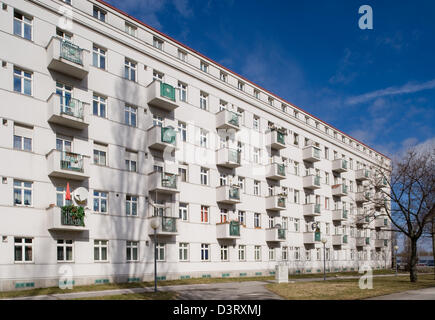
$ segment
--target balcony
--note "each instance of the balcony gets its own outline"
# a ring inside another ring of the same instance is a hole
[[[152,236],[154,235],[154,229],[152,229],[151,225],[152,219],[157,220],[158,226],[156,230],[156,235],[159,236],[170,236],[177,235],[178,233],[177,218],[168,216],[154,216],[149,218],[149,224],[148,222],[149,228],[149,235]]]
[[[332,195],[340,197],[345,196],[348,194],[347,186],[343,184],[332,185]]]
[[[340,246],[348,244],[348,236],[346,235],[333,235],[332,238],[332,245],[336,246]]]
[[[266,178],[268,179],[277,180],[281,180],[286,178],[286,172],[285,168],[286,168],[285,164],[273,163],[266,165]]]
[[[147,90],[147,96],[148,100],[147,103],[153,106],[163,109],[167,111],[172,111],[179,106],[178,96],[176,95],[175,88],[168,84],[155,80],[150,84],[148,85]]]
[[[379,189],[382,188],[387,188],[388,186],[387,180],[386,177],[380,176],[379,176],[375,178],[375,187]]]
[[[266,235],[265,235],[267,243],[268,242],[282,242],[286,240],[286,234],[287,230],[286,229],[278,228],[269,228],[264,231],[266,231]]]
[[[153,173],[149,175],[148,182],[150,192],[151,191],[157,191],[162,193],[166,193],[170,194],[179,192],[177,181],[178,176],[174,174],[172,174],[161,172],[153,172]]]
[[[375,228],[389,228],[388,217],[384,215],[382,215],[375,218]]]
[[[274,196],[270,196],[266,197],[266,210],[271,210],[275,211],[284,210],[286,209],[286,198],[285,196],[275,195]]]
[[[221,186],[216,189],[216,202],[221,203],[232,204],[236,204],[241,202],[240,194],[240,190],[238,186],[232,186],[224,185],[226,186]]]
[[[47,102],[48,104],[48,122],[59,124],[65,126],[72,128],[81,130],[86,128],[89,124],[88,114],[89,114],[88,104],[83,102],[76,99],[63,97],[57,94],[53,94],[49,98]]]
[[[320,204],[316,204],[312,203],[313,204],[304,204],[303,207],[303,215],[306,216],[320,216],[321,214],[321,208]]]
[[[283,149],[286,147],[285,140],[285,133],[281,131],[275,130],[266,133],[266,145],[271,148],[274,149],[278,150]]]
[[[166,150],[171,152],[177,148],[177,133],[175,129],[171,127],[154,126],[147,130],[148,136],[148,147],[153,149],[162,150]]]
[[[370,192],[366,191],[362,191],[360,192],[356,192],[355,195],[355,202],[360,203],[362,203],[370,201],[371,197]]]
[[[219,129],[232,129],[238,131],[240,128],[240,115],[237,113],[229,110],[223,109],[225,110],[222,110],[216,114],[216,128]]]
[[[337,209],[332,211],[332,220],[335,221],[346,221],[348,218],[348,210],[344,209]]]
[[[47,50],[48,64],[48,69],[68,75],[81,80],[87,76],[89,72],[89,52],[66,40],[56,37],[52,37],[46,49]]]
[[[368,237],[356,237],[356,246],[358,247],[369,246],[370,244],[370,238]]]
[[[321,233],[319,232],[304,232],[303,234],[303,238],[304,244],[312,244],[321,243]]]
[[[48,174],[50,177],[54,177],[77,180],[84,180],[89,178],[89,157],[88,157],[70,152],[64,152],[54,149],[46,155],[48,166]]]
[[[320,176],[312,175],[307,176],[303,177],[303,187],[307,189],[311,189],[314,190],[319,189],[321,188],[320,181]]]
[[[53,231],[85,231],[90,230],[86,226],[85,221],[86,223],[86,216],[82,217],[76,216],[66,205],[65,207],[50,207],[47,211],[47,229]]]
[[[320,155],[320,150],[318,147],[312,146],[308,146],[304,148],[302,152],[303,161],[310,162],[316,162],[321,160]]]
[[[371,175],[370,171],[367,169],[360,169],[355,171],[355,180],[362,181],[370,179]]]
[[[339,172],[337,173],[347,172],[348,170],[348,165],[347,160],[343,159],[336,159],[332,161],[332,171]]]
[[[388,247],[388,239],[376,239],[375,242],[375,247],[378,248],[384,248]]]
[[[216,234],[217,234],[216,238],[219,239],[239,239],[240,237],[240,223],[237,221],[229,221],[231,222],[220,223],[216,224]]]
[[[355,223],[359,225],[366,225],[370,223],[370,216],[366,214],[362,213],[358,213],[356,216],[356,220]]]
[[[375,208],[381,208],[385,206],[386,206],[386,202],[387,200],[388,199],[384,198],[384,195],[380,193],[375,193],[374,198],[373,196],[373,201]]]
[[[217,165],[229,168],[236,168],[241,166],[241,154],[238,150],[225,147],[221,149],[217,150],[216,154],[217,160],[216,158],[217,164],[216,162]]]

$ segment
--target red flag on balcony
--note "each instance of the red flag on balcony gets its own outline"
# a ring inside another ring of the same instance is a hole
[[[70,191],[69,183],[68,181],[66,189],[66,193],[65,200],[71,200],[71,196]]]

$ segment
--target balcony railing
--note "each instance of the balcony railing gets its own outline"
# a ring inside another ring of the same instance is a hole
[[[176,132],[174,128],[170,127],[162,127],[161,130],[161,141],[164,143],[173,144],[171,145],[176,145]]]
[[[174,233],[177,232],[176,223],[176,218],[172,217],[162,216],[161,227],[162,231],[165,232],[170,232]]]
[[[79,207],[72,205],[68,205],[70,206],[63,206],[61,209],[61,225],[68,226],[78,226],[83,227],[85,226],[84,221],[84,215],[85,215],[83,207]]]
[[[347,244],[348,242],[348,236],[347,235],[343,235],[343,244]]]
[[[286,238],[286,229],[278,228],[277,232],[278,234],[278,239],[285,240]]]
[[[82,155],[69,152],[61,152],[61,157],[60,161],[61,169],[66,170],[81,172],[83,172],[83,157]]]
[[[60,49],[60,56],[65,59],[75,63],[83,65],[83,49],[82,49],[78,46],[66,40],[62,40],[61,42]]]
[[[229,162],[233,162],[239,164],[240,164],[241,160],[241,152],[235,149],[228,149],[228,160]]]
[[[277,142],[283,144],[285,144],[285,137],[284,133],[283,133],[279,131],[277,131]]]
[[[314,213],[320,214],[321,213],[321,209],[320,204],[315,204],[314,207]]]
[[[176,101],[175,92],[175,88],[172,86],[168,84],[161,82],[160,85],[160,93],[161,97],[163,97],[175,102]]]
[[[231,221],[229,224],[229,232],[230,236],[240,236],[240,223],[237,221]]]
[[[79,100],[72,98],[59,95],[60,103],[60,113],[63,114],[75,117],[75,118],[82,119],[82,121],[84,117],[83,110],[84,110],[83,103]]]
[[[284,197],[278,197],[277,202],[278,207],[285,208],[286,206],[286,198]]]
[[[228,193],[229,191],[229,198],[233,200],[240,200],[240,192],[239,188],[235,187],[230,187]]]
[[[161,183],[162,187],[174,189],[177,189],[177,175],[173,174],[170,174],[162,172],[162,177]]]

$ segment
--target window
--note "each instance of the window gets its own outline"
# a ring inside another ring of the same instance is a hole
[[[158,126],[162,127],[163,125],[163,117],[162,117],[158,115],[154,114],[153,117],[153,126]]]
[[[228,247],[227,245],[223,245],[220,247],[221,261],[227,261],[229,260],[228,255],[229,257],[228,252]]]
[[[13,148],[17,150],[32,151],[32,144],[33,128],[23,126],[16,124],[14,124],[14,131]]]
[[[255,261],[261,261],[261,246],[255,246],[254,249],[254,257]]]
[[[210,260],[209,253],[209,244],[201,244],[201,260],[204,261],[208,261]]]
[[[301,260],[300,259],[300,247],[295,247],[294,250],[294,259],[297,261]]]
[[[329,173],[325,172],[325,184],[329,185],[330,181],[329,178]]]
[[[246,220],[245,219],[245,212],[240,210],[238,212],[238,220],[240,224],[245,225]]]
[[[226,74],[222,72],[220,72],[220,80],[224,82],[227,82],[227,76],[228,78],[227,74]]]
[[[299,144],[299,135],[297,133],[293,133],[293,139],[294,137],[293,142],[293,144],[296,146],[300,145]]]
[[[158,49],[161,50],[163,50],[163,40],[159,39],[160,38],[153,37],[153,46]]]
[[[183,60],[181,61],[187,62],[187,53],[181,50],[178,50],[178,59]]]
[[[294,174],[298,176],[299,174],[299,163],[295,161],[293,162],[294,170]]]
[[[299,190],[294,190],[294,203],[299,204],[300,202],[300,195]]]
[[[208,223],[209,221],[209,207],[207,206],[201,205],[201,222],[204,223]]]
[[[200,95],[200,109],[207,110],[208,100],[208,94],[203,92],[201,92]]]
[[[205,168],[201,168],[200,174],[201,184],[204,185],[208,185],[208,178],[209,170]]]
[[[206,62],[201,61],[200,65],[200,69],[204,72],[208,72],[208,64],[204,63]]]
[[[242,91],[244,91],[244,83],[240,81],[238,81],[238,89]]]
[[[62,30],[58,28],[56,28],[56,35],[60,38],[66,41],[70,41],[71,43],[72,39],[72,34],[69,33]]]
[[[261,217],[260,213],[254,213],[254,227],[257,228],[261,228]]]
[[[125,70],[124,77],[129,80],[136,81],[136,70],[137,64],[134,62],[126,58],[125,61]]]
[[[108,240],[94,240],[94,261],[108,261]]]
[[[329,159],[329,149],[330,148],[326,147],[324,149],[324,157],[325,159]]]
[[[224,223],[228,221],[228,211],[227,209],[221,208],[220,215],[220,223]]]
[[[106,66],[106,50],[101,48],[94,45],[93,48],[93,66],[105,70]]]
[[[153,80],[155,80],[159,81],[164,82],[164,74],[158,71],[154,70],[153,71]]]
[[[288,218],[286,217],[282,217],[282,228],[286,230],[288,229]]]
[[[202,147],[206,147],[204,148],[208,147],[208,132],[206,130],[202,129],[200,129],[200,146]]]
[[[130,125],[128,126],[136,127],[137,112],[137,108],[132,106],[125,105],[125,124]]]
[[[70,205],[72,204],[72,200],[65,200],[66,192],[66,187],[56,187],[56,204],[58,207],[62,207],[66,205]]]
[[[239,245],[238,250],[238,255],[239,261],[246,261],[246,246],[244,245]]]
[[[258,90],[254,90],[254,95],[256,99],[260,99],[260,92]]]
[[[178,171],[180,177],[180,181],[183,182],[187,182],[187,168],[179,168]]]
[[[254,195],[259,196],[260,194],[260,181],[254,180]]]
[[[102,145],[94,143],[94,149],[93,153],[94,157],[94,164],[105,166],[107,165],[106,161],[107,157],[106,158],[107,150],[107,146]]]
[[[137,241],[126,241],[126,261],[130,262],[131,261],[139,261],[139,257],[138,252],[139,242]]]
[[[189,244],[187,243],[179,243],[179,261],[188,261],[189,259]]]
[[[126,215],[137,216],[138,197],[137,196],[127,195],[126,196]]]
[[[136,36],[137,28],[134,26],[128,23],[125,23],[125,32],[129,34],[134,37]]]
[[[182,141],[186,142],[187,140],[187,127],[186,123],[179,121],[178,124],[178,129],[180,133],[181,139]]]
[[[28,40],[32,40],[32,26],[33,20],[34,19],[29,16],[22,14],[18,12],[14,12],[14,34]]]
[[[95,191],[94,192],[94,210],[95,212],[106,213],[107,211],[108,192]]]
[[[179,94],[179,100],[185,102],[187,102],[187,85],[181,82],[178,82]]]
[[[316,248],[316,258],[317,260],[321,260],[321,249],[320,248]]]
[[[259,117],[254,115],[253,120],[253,128],[254,130],[259,131]]]
[[[245,188],[245,179],[244,177],[240,177],[239,175],[238,180],[238,184],[240,188],[240,191],[244,192]]]
[[[14,238],[14,260],[16,263],[19,262],[23,263],[28,262],[33,262],[33,239],[31,238],[16,238],[18,237]]]
[[[269,261],[274,261],[275,259],[275,248],[269,248]]]
[[[57,240],[57,261],[60,262],[69,262],[73,261],[73,241],[71,240]]]
[[[259,164],[260,162],[260,148],[255,148],[254,146],[253,155],[253,162]]]
[[[269,97],[268,100],[269,105],[273,106],[274,103],[274,99],[271,97]]]
[[[137,160],[138,156],[137,152],[127,151],[126,150],[125,168],[128,171],[133,172],[137,172]]]
[[[17,92],[28,95],[32,95],[32,73],[18,68],[14,67],[14,91]]]
[[[287,261],[288,259],[288,247],[284,246],[286,247],[282,247],[282,259],[283,261]]]
[[[220,186],[224,186],[227,185],[227,175],[224,173],[220,173]]]
[[[165,261],[165,247],[166,247],[165,243],[157,243],[156,246],[157,261]]]
[[[106,98],[98,95],[94,93],[93,98],[93,115],[105,118],[106,116]]]
[[[33,183],[19,180],[14,180],[14,205],[19,206],[31,206],[32,204],[32,191]]]
[[[219,111],[221,111],[227,109],[227,102],[222,100],[220,100],[219,103]]]
[[[95,6],[93,8],[93,17],[97,18],[98,19],[103,22],[105,22],[106,14],[106,12],[99,8]]]
[[[186,203],[179,203],[179,218],[183,221],[188,221],[188,204]]]
[[[294,228],[295,232],[299,232],[300,228],[300,220],[298,219],[294,219]]]

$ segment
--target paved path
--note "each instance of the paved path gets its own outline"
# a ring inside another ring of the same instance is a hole
[[[398,293],[395,293],[387,295],[370,298],[366,299],[367,300],[435,300],[435,287],[433,288],[429,288],[416,290],[412,290]]]

